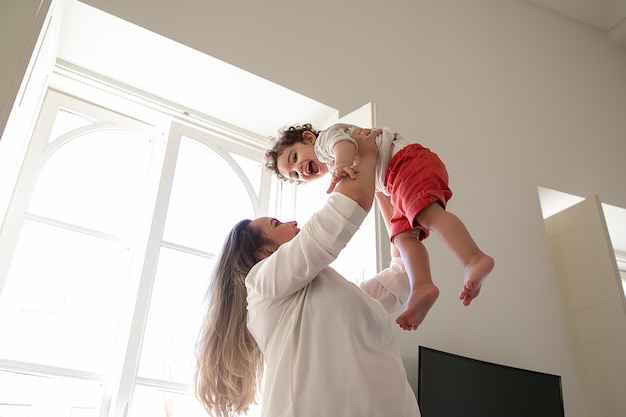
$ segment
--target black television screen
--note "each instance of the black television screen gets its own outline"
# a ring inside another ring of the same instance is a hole
[[[506,366],[474,359],[420,346],[418,370],[418,402],[423,417],[564,417],[563,399],[560,376]]]

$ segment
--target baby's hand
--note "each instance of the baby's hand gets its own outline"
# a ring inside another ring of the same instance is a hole
[[[339,180],[347,175],[352,179],[356,179],[356,173],[359,171],[355,165],[341,164],[335,166],[332,173],[333,179],[337,178]]]
[[[327,191],[328,195],[333,191],[335,187],[344,177],[348,176],[352,179],[355,179],[358,172],[358,168],[353,165],[346,165],[342,164],[334,167],[331,176],[331,183]]]

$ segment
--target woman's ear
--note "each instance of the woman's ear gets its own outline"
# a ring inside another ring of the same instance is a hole
[[[257,249],[256,256],[259,261],[264,259],[268,257],[272,254],[274,253],[274,249],[268,246],[269,245],[265,245]]]
[[[304,143],[309,144],[314,144],[316,139],[316,135],[313,132],[309,131],[305,131],[302,133],[303,141]]]

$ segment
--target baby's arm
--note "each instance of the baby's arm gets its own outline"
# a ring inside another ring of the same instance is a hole
[[[356,178],[356,173],[357,171],[354,166],[354,161],[357,149],[354,143],[347,140],[343,140],[336,143],[333,148],[334,160],[334,168],[332,173],[333,177],[333,182],[337,182],[347,175],[352,179]]]

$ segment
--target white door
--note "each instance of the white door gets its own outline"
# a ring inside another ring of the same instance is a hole
[[[545,223],[562,305],[566,320],[571,348],[581,382],[584,398],[589,408],[590,416],[626,416],[626,329],[626,303],[616,262],[599,198],[594,196],[546,219]]]

